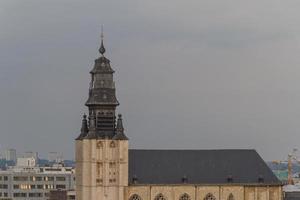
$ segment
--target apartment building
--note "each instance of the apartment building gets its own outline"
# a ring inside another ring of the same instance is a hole
[[[18,166],[10,168],[4,171],[0,171],[0,200],[6,199],[27,200],[49,200],[49,194],[51,190],[74,190],[75,180],[75,170],[70,167],[66,167],[60,164],[56,164],[48,167],[24,166]]]

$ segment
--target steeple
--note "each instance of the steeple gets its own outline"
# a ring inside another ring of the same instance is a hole
[[[85,104],[89,110],[89,126],[83,124],[88,122],[86,122],[86,115],[83,121],[82,129],[85,133],[80,135],[77,139],[112,139],[117,137],[114,137],[118,135],[117,139],[118,138],[127,139],[124,133],[121,116],[119,116],[118,122],[116,125],[116,108],[119,104],[116,95],[115,83],[113,79],[114,70],[110,67],[110,60],[104,56],[105,50],[103,42],[104,36],[103,31],[103,27],[101,27],[101,45],[99,49],[101,56],[96,59],[93,69],[90,71],[91,77],[88,99]]]
[[[99,49],[100,55],[95,61],[94,65],[90,73],[91,78],[88,96],[88,98],[85,104],[88,108],[88,121],[86,115],[83,116],[81,133],[76,140],[76,154],[75,158],[76,162],[76,200],[83,200],[92,199],[95,200],[121,200],[125,198],[124,192],[128,185],[128,140],[124,133],[123,123],[121,114],[116,118],[116,110],[119,103],[116,97],[116,92],[114,78],[114,71],[110,65],[110,60],[104,56],[105,51],[103,39],[103,27],[101,33],[101,44]]]

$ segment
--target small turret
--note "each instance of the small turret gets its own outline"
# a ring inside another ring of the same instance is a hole
[[[86,116],[87,118],[86,114],[83,115],[82,124],[81,131],[80,135],[76,138],[76,140],[80,140],[87,136],[88,132],[88,126]]]
[[[95,139],[97,138],[96,129],[96,118],[93,111],[92,111],[90,116],[89,117],[89,129],[88,133],[84,139]]]
[[[127,136],[124,133],[124,129],[122,119],[122,115],[120,114],[119,113],[116,127],[116,134],[113,138],[113,139],[118,140],[128,140]]]

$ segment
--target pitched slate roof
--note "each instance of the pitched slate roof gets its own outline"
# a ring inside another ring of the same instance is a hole
[[[240,183],[245,184],[264,184],[281,185],[281,183],[271,171],[263,160],[255,150],[137,150],[129,150],[129,184],[180,184],[184,183],[191,184],[236,184]]]

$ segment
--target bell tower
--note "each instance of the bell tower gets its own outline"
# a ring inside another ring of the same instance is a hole
[[[123,199],[124,191],[124,187],[128,186],[128,139],[124,133],[122,118],[120,113],[116,119],[116,109],[119,103],[116,97],[116,93],[115,84],[113,78],[114,71],[110,65],[110,60],[104,56],[105,50],[103,42],[103,30],[101,33],[101,44],[99,49],[100,57],[96,59],[93,69],[90,71],[91,77],[88,99],[85,104],[88,108],[88,120],[86,115],[83,115],[82,126],[80,135],[76,139],[76,200],[118,200]]]

